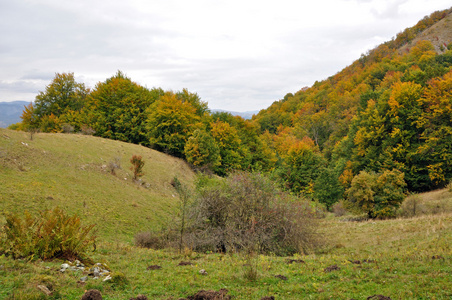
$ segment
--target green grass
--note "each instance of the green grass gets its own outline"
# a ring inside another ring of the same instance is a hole
[[[177,176],[184,184],[192,185],[195,174],[183,161],[141,146],[89,136],[68,134],[36,134],[31,141],[28,133],[0,129],[0,211],[14,212],[27,210],[33,213],[43,209],[48,209],[59,206],[71,214],[77,213],[86,223],[95,224],[100,237],[121,242],[131,242],[135,233],[159,227],[168,220],[173,218],[177,195],[170,183],[173,177]],[[130,160],[133,154],[141,155],[145,161],[142,185],[133,182]],[[114,162],[119,157],[121,169],[116,170],[116,175],[112,175],[108,168],[109,162]]]
[[[420,203],[427,209],[416,217],[374,221],[352,222],[329,215],[321,221],[320,232],[326,240],[326,246],[313,254],[292,257],[306,262],[288,264],[285,257],[263,256],[248,257],[236,254],[196,253],[186,250],[184,254],[133,247],[133,237],[138,231],[157,228],[173,217],[177,199],[176,194],[169,181],[176,175],[183,182],[191,184],[195,176],[184,162],[139,146],[87,136],[55,134],[37,134],[31,142],[28,134],[0,129],[0,210],[20,211],[26,208],[32,212],[58,205],[70,213],[78,213],[85,223],[95,223],[99,230],[99,241],[96,252],[89,254],[93,261],[107,264],[114,274],[120,272],[128,279],[126,284],[116,286],[98,279],[89,279],[85,285],[77,283],[84,274],[80,271],[62,273],[58,271],[63,261],[38,261],[14,260],[0,255],[0,299],[80,299],[86,289],[95,288],[101,291],[104,299],[128,299],[142,293],[150,299],[177,299],[191,295],[202,289],[218,290],[225,287],[235,299],[257,299],[271,295],[278,299],[364,299],[377,293],[396,299],[451,299],[452,249],[452,213],[448,208],[452,203],[452,193],[444,190],[418,195]],[[146,162],[143,181],[150,184],[149,189],[130,181],[129,159],[134,154],[142,155]],[[121,156],[121,169],[113,176],[102,166]],[[50,287],[55,293],[48,297],[37,289],[40,284]],[[246,275],[250,268],[256,268],[258,278],[251,282]],[[194,265],[178,266],[181,260],[190,260]],[[335,264],[341,269],[328,272],[324,269]],[[160,270],[146,270],[149,265],[162,265]],[[208,275],[200,275],[200,269],[205,269]],[[287,280],[279,279],[276,275],[286,276]],[[434,210],[439,204],[442,209]],[[360,264],[351,263],[358,260]]]

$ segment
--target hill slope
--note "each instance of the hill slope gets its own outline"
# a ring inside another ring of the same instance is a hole
[[[176,193],[170,183],[176,175],[182,183],[191,185],[195,175],[185,162],[145,147],[91,136],[67,134],[35,134],[32,141],[29,134],[0,128],[0,211],[18,211],[27,210],[31,212],[60,206],[70,214],[77,213],[86,223],[95,224],[101,237],[111,241],[130,241],[137,232],[157,227],[172,218],[177,201]],[[137,183],[132,180],[132,172],[128,169],[131,165],[129,161],[133,154],[142,156],[145,162],[142,183]],[[109,164],[117,163],[122,167],[115,170],[116,175],[111,174]]]

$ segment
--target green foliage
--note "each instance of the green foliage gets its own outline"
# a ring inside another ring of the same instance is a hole
[[[69,259],[80,258],[84,258],[89,248],[95,245],[95,236],[91,232],[95,225],[82,226],[80,218],[76,215],[72,216],[67,215],[58,207],[52,210],[44,211],[40,212],[39,217],[33,217],[28,212],[24,212],[23,218],[16,214],[6,214],[6,224],[3,226],[2,231],[0,251],[5,254],[14,258],[44,259],[63,258]]]
[[[394,217],[397,209],[401,204],[405,198],[404,190],[406,186],[404,179],[404,174],[399,171],[392,171],[386,170],[382,173],[370,173],[362,171],[353,178],[350,188],[346,192],[347,200],[349,207],[353,209],[357,212],[366,212],[369,218],[383,218]]]
[[[194,131],[192,136],[188,139],[184,149],[184,151],[187,162],[194,166],[194,167],[202,169],[206,168],[211,170],[219,166],[221,163],[220,149],[211,135],[207,132],[203,130],[198,129]]]
[[[56,73],[52,83],[47,86],[45,92],[40,92],[36,97],[32,114],[35,121],[32,121],[31,124],[36,123],[40,125],[41,131],[48,132],[60,131],[58,119],[66,114],[73,112],[79,112],[84,106],[89,91],[83,83],[77,83],[75,80],[74,73]],[[28,119],[23,118],[24,123],[28,123]]]
[[[335,170],[329,168],[325,168],[320,174],[315,181],[314,188],[314,198],[321,203],[325,205],[328,210],[338,201],[342,198],[344,191],[343,187],[339,181],[339,176]]]
[[[127,77],[119,70],[116,75],[108,79],[104,82],[97,84],[95,88],[88,96],[86,105],[82,113],[80,122],[85,124],[94,129],[97,136],[138,144],[149,145],[147,131],[145,124],[147,117],[145,110],[163,94],[163,90],[159,89],[154,89],[150,90],[137,84]]]
[[[140,177],[144,175],[143,170],[144,165],[145,163],[142,158],[142,156],[137,155],[133,155],[131,159],[130,158],[130,163],[133,165],[129,168],[133,171],[134,176],[133,179],[136,180]]]
[[[148,108],[147,113],[148,113],[147,126],[149,141],[152,146],[157,149],[178,157],[183,157],[185,145],[188,139],[196,129],[201,128],[201,116],[197,114],[197,109],[188,101],[181,99],[175,94],[171,92],[167,92],[155,103]]]

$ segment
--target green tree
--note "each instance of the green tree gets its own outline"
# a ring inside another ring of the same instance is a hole
[[[202,127],[201,118],[197,113],[196,109],[189,101],[185,101],[179,98],[172,92],[167,92],[147,110],[148,116],[147,123],[148,137],[151,145],[158,150],[163,151],[178,157],[183,157],[186,142],[195,130]]]
[[[220,150],[213,137],[208,133],[204,130],[198,129],[194,131],[192,136],[188,139],[184,149],[185,156],[188,162],[194,166],[201,169],[206,168],[212,170],[220,165],[221,161]]]
[[[144,111],[162,95],[164,90],[158,89],[154,89],[150,90],[137,84],[127,77],[120,70],[115,75],[104,82],[98,83],[87,99],[87,103],[84,110],[82,119],[87,125],[92,127],[95,131],[97,136],[138,144],[149,145],[146,126],[147,115]]]
[[[404,180],[404,175],[402,172],[395,170],[392,171],[386,170],[382,173],[369,173],[365,171],[362,171],[353,178],[350,188],[346,192],[348,207],[357,212],[366,212],[369,218],[385,218],[395,216],[395,211],[401,204],[405,197],[405,190],[406,184]]]
[[[314,185],[314,198],[325,205],[328,210],[332,207],[332,205],[342,198],[344,191],[344,189],[340,183],[339,178],[339,174],[334,169],[326,168],[321,171],[319,175],[316,179]]]
[[[211,124],[211,131],[212,135],[216,142],[220,150],[221,164],[215,170],[216,173],[223,176],[234,170],[242,170],[248,166],[248,161],[246,161],[248,154],[247,150],[242,144],[238,131],[227,123],[220,121],[218,121]]]
[[[89,91],[83,83],[77,83],[75,80],[74,73],[56,73],[55,77],[51,83],[46,87],[45,92],[41,92],[36,96],[34,105],[33,106],[33,117],[34,121],[40,128],[43,132],[59,131],[60,121],[58,120],[66,114],[72,112],[79,112],[84,106]]]

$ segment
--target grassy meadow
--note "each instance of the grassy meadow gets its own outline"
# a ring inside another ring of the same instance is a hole
[[[14,260],[0,255],[0,299],[80,299],[86,289],[99,289],[105,299],[129,299],[141,293],[151,299],[177,299],[195,294],[199,290],[218,290],[224,288],[233,299],[260,299],[265,296],[273,296],[277,299],[363,299],[378,294],[395,299],[452,299],[452,192],[446,189],[408,197],[400,215],[408,216],[390,220],[350,221],[349,216],[337,217],[330,213],[320,220],[319,234],[324,237],[325,245],[316,252],[290,257],[262,256],[246,256],[238,254],[197,253],[187,249],[181,254],[171,251],[138,248],[133,245],[133,237],[138,232],[157,228],[174,219],[178,199],[170,181],[176,175],[184,184],[191,185],[196,176],[183,161],[140,146],[88,136],[69,134],[35,134],[32,141],[28,133],[0,129],[0,210],[15,212],[27,210],[34,214],[39,210],[59,206],[71,214],[77,213],[86,224],[95,224],[98,231],[97,250],[89,256],[93,261],[106,264],[122,280],[106,281],[90,278],[84,283],[79,279],[86,275],[82,271],[58,272],[63,260],[45,261]],[[132,181],[129,160],[133,154],[141,155],[146,162],[141,184]],[[38,289],[42,284],[54,292],[49,297]],[[114,163],[121,166],[112,175],[111,170]],[[151,265],[159,265],[161,269],[149,270]],[[188,265],[179,266],[180,261],[192,262]],[[203,269],[206,275],[199,273]]]

